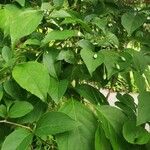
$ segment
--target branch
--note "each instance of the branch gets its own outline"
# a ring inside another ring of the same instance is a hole
[[[34,132],[33,131],[30,127],[26,126],[25,126],[21,124],[16,123],[5,120],[1,120],[0,123],[4,123],[12,125],[26,129],[30,131],[30,132]]]
[[[30,131],[30,132],[34,132],[33,131],[30,127],[26,126],[25,126],[21,124],[16,123],[5,120],[0,120],[0,123],[4,123],[12,125],[26,129]],[[43,140],[41,137],[36,135],[37,137],[38,138],[44,143],[47,145],[51,146],[53,146],[49,144],[51,143],[47,143],[49,142]]]

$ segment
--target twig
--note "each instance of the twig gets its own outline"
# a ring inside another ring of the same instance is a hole
[[[30,132],[34,132],[33,131],[30,127],[26,126],[25,126],[21,124],[16,123],[5,120],[0,120],[0,123],[4,123],[12,125],[26,129],[30,131]],[[47,145],[51,146],[48,142],[43,140],[42,138],[36,135],[37,137],[38,138],[44,143]]]
[[[108,100],[112,90],[110,87],[108,90],[107,96],[106,94],[106,99]]]
[[[30,131],[30,132],[34,132],[33,131],[30,127],[26,126],[16,123],[5,120],[1,120],[0,123],[4,123],[12,125],[19,127],[24,128]]]

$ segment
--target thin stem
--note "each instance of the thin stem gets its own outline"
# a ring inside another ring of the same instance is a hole
[[[36,59],[37,62],[38,60],[41,56],[43,53],[43,51],[41,51],[38,55]]]
[[[111,87],[110,89],[109,87],[108,92],[106,96],[107,101],[108,100],[110,95],[112,91]]]
[[[34,132],[33,131],[30,127],[26,126],[16,123],[5,120],[0,120],[0,123],[4,123],[12,125],[26,129],[30,131],[30,132]],[[48,142],[43,140],[40,136],[37,136],[37,138],[38,138],[44,143],[47,145],[51,146]]]
[[[12,125],[26,129],[32,132],[34,131],[30,128],[31,127],[26,126],[16,123],[5,120],[1,120],[0,123],[4,123]]]

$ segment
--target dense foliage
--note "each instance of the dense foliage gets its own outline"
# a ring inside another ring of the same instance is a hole
[[[150,10],[148,2],[149,1],[126,3],[130,1],[99,0],[25,0],[7,0],[1,1],[0,10],[0,146],[2,150],[30,150],[34,149],[39,150],[116,150],[150,150],[150,135],[148,131],[150,120],[150,50]],[[121,77],[127,85],[126,94],[117,94],[118,101],[115,103],[116,107],[110,106],[106,97],[99,90],[108,86],[111,90]],[[133,91],[133,85],[137,86],[139,94],[138,99],[138,105],[128,93]]]

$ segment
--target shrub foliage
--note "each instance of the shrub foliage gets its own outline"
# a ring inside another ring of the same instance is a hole
[[[150,65],[150,11],[148,1],[142,3],[112,0],[42,0],[6,0],[1,2],[0,7],[0,146],[2,150],[25,150],[29,149],[44,150],[125,150],[139,150],[137,149],[148,150],[150,147],[150,135],[145,126],[149,126],[150,118]],[[117,97],[118,101],[115,103],[115,107],[109,105],[108,98],[100,92],[100,88],[106,88],[109,83],[111,89],[121,76],[128,85],[125,95],[118,92]],[[133,98],[127,93],[132,92],[133,82],[139,90],[138,105]]]

